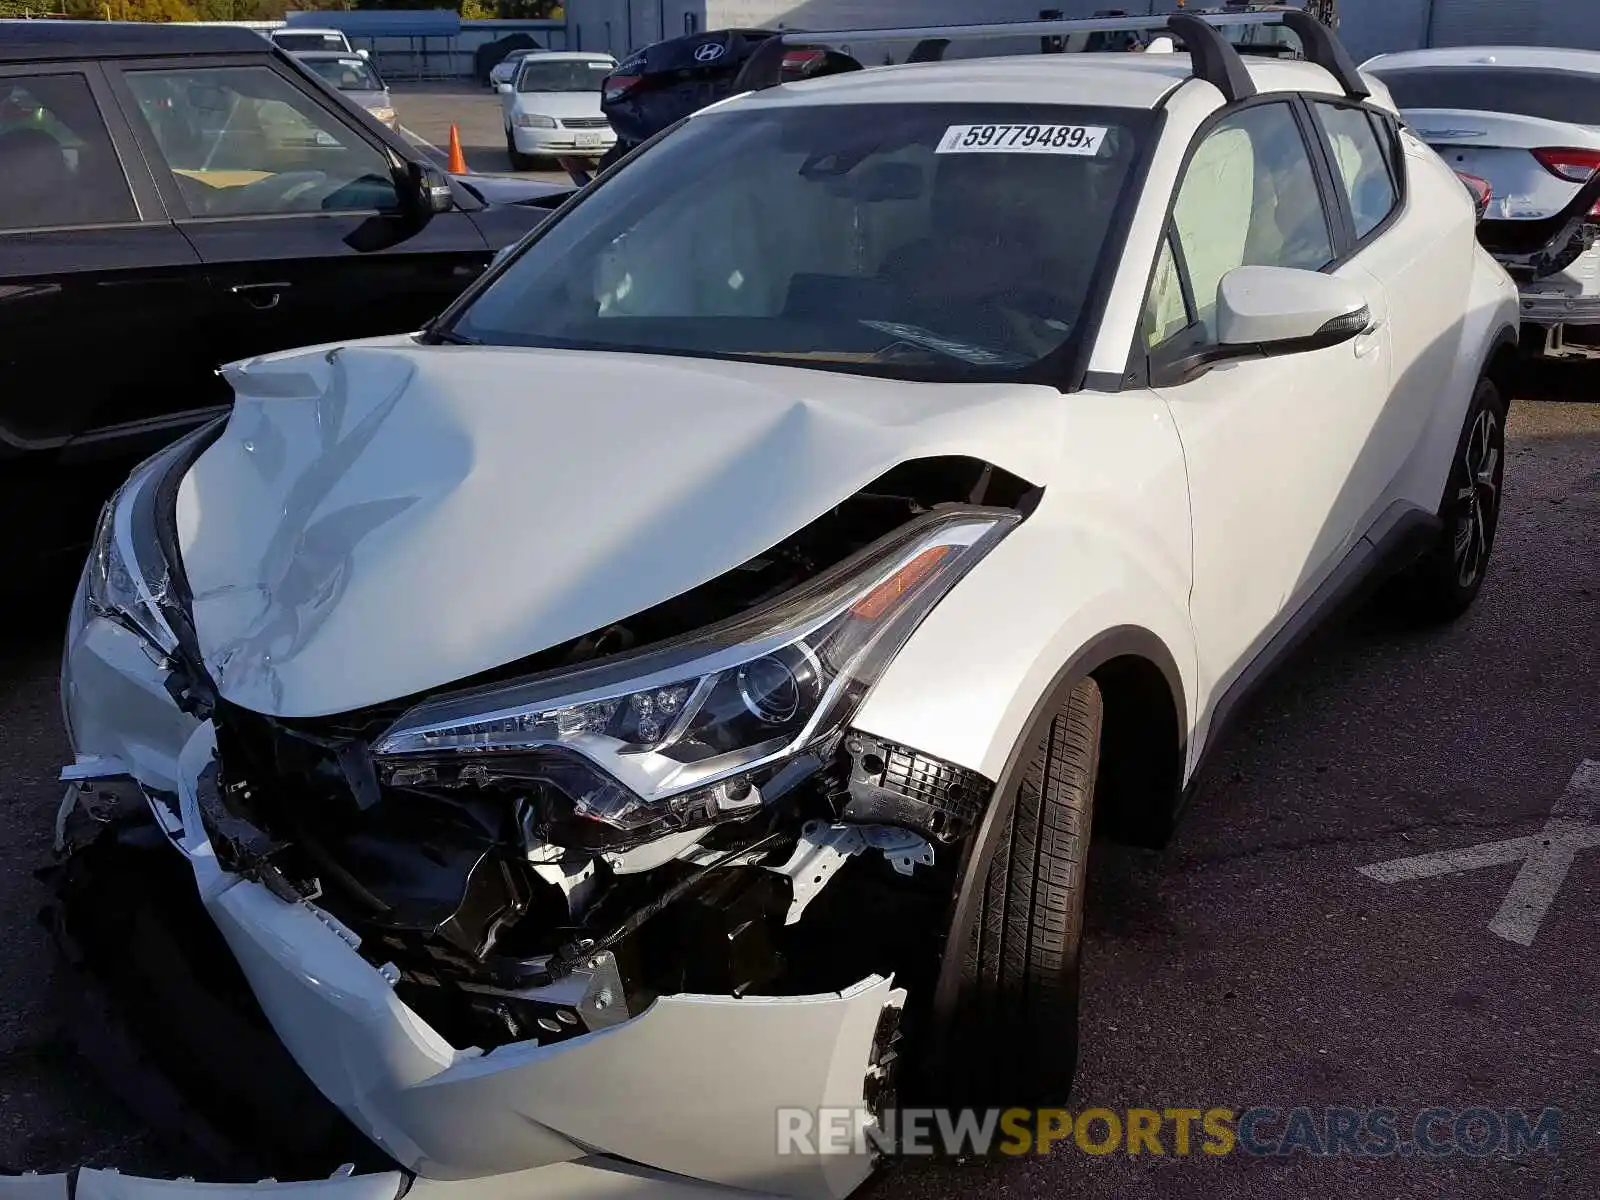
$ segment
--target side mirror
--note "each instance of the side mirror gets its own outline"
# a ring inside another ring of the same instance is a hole
[[[435,215],[451,211],[454,207],[454,198],[447,176],[432,164],[410,161],[397,174],[396,185],[400,195],[402,213],[413,221],[424,223]]]
[[[1372,317],[1366,297],[1358,287],[1338,278],[1315,271],[1262,266],[1244,266],[1225,273],[1218,287],[1215,342],[1205,336],[1204,328],[1196,324],[1182,340],[1150,361],[1150,384],[1155,387],[1178,386],[1201,375],[1219,363],[1302,353],[1329,348],[1353,339],[1371,328]]]
[[[511,94],[513,91],[513,85],[508,82],[503,82],[496,85],[497,92],[504,94]]]
[[[1362,290],[1349,282],[1315,271],[1261,266],[1238,267],[1224,275],[1218,289],[1217,326],[1219,349],[1230,357],[1264,357],[1322,349],[1342,344],[1365,331],[1371,323],[1370,309]]]
[[[359,57],[365,60],[370,58],[370,52],[366,49],[359,49],[355,52]]]

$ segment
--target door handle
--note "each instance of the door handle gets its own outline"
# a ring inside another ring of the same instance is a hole
[[[265,282],[261,283],[241,284],[231,286],[229,290],[251,307],[259,311],[268,311],[277,307],[282,298],[282,293],[293,285],[288,282]]]

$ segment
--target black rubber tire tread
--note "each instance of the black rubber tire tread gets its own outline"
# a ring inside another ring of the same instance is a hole
[[[1494,525],[1490,530],[1485,560],[1471,586],[1463,587],[1459,582],[1453,552],[1455,526],[1454,497],[1466,478],[1464,459],[1468,439],[1480,414],[1487,408],[1495,413],[1501,428],[1501,467],[1504,471],[1504,433],[1508,407],[1496,384],[1486,376],[1478,381],[1455,448],[1445,492],[1438,515],[1445,524],[1433,548],[1396,579],[1390,591],[1390,609],[1407,623],[1423,627],[1447,624],[1463,615],[1477,599],[1492,559],[1492,551],[1503,501],[1503,479],[1500,505],[1496,511]]]
[[[1015,807],[1000,834],[974,930],[963,960],[963,985],[952,1056],[952,1101],[978,1106],[1041,1105],[1064,1101],[1076,1066],[1080,939],[1102,713],[1100,691],[1091,679],[1078,684],[1034,751],[1018,786]]]
[[[505,133],[508,157],[511,167],[515,171],[528,171],[536,169],[539,165],[538,159],[525,155],[516,149],[512,131],[508,128]]]

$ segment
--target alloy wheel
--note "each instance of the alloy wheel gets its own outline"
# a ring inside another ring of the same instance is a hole
[[[1498,414],[1486,408],[1478,413],[1463,452],[1464,481],[1457,491],[1457,514],[1453,551],[1458,583],[1463,588],[1472,587],[1485,567],[1496,528],[1503,477],[1504,433]]]

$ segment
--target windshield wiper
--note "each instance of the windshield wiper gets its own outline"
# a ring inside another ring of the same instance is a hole
[[[431,328],[426,331],[426,337],[429,344],[443,344],[473,346],[483,344],[478,340],[448,329],[436,328]]]
[[[919,326],[897,322],[863,319],[860,324],[900,340],[974,366],[1001,367],[1019,367],[1028,365],[1032,360],[1026,356],[994,350],[942,336]]]

